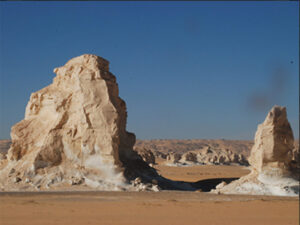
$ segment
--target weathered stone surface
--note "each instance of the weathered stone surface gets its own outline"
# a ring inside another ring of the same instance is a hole
[[[12,145],[8,153],[9,160],[20,160],[26,155],[30,155],[33,163],[36,169],[59,164],[66,159],[85,165],[89,159],[89,155],[98,154],[105,162],[117,165],[120,164],[118,151],[126,151],[127,145],[130,149],[133,146],[135,139],[134,135],[125,131],[126,121],[126,109],[125,102],[118,95],[118,89],[115,77],[108,71],[108,61],[102,58],[91,55],[84,55],[71,60],[64,66],[54,70],[57,75],[54,79],[52,84],[31,95],[29,103],[27,105],[24,119],[12,127],[11,135],[12,139]]]
[[[125,102],[119,97],[118,86],[115,76],[109,72],[109,62],[101,57],[86,54],[72,59],[63,66],[55,69],[56,76],[50,85],[32,94],[27,105],[24,119],[12,127],[11,132],[12,143],[8,152],[6,162],[1,164],[3,168],[0,172],[0,178],[2,189],[8,189],[11,181],[6,178],[12,167],[22,180],[31,179],[35,185],[40,187],[52,185],[55,181],[58,185],[69,184],[84,184],[94,187],[103,187],[105,182],[123,184],[125,179],[133,179],[140,173],[149,173],[156,176],[155,171],[149,167],[133,149],[135,141],[135,135],[126,131],[126,123],[127,115]],[[56,177],[52,183],[48,184],[52,177]]]
[[[197,161],[197,154],[196,154],[193,152],[186,152],[188,153],[184,153],[182,156],[182,158],[184,161],[196,163]]]
[[[253,141],[240,140],[210,139],[188,139],[184,140],[176,139],[158,139],[154,140],[137,140],[135,145],[136,149],[141,149],[145,148],[151,150],[155,155],[155,152],[161,152],[165,154],[172,152],[183,154],[190,151],[196,152],[202,149],[207,149],[208,151],[212,150],[221,149],[225,151],[227,149],[237,154],[242,154],[248,158],[250,154],[251,147],[253,146]]]
[[[268,114],[264,122],[258,126],[255,136],[255,143],[252,148],[249,160],[252,170],[250,174],[240,178],[239,180],[233,182],[228,185],[223,185],[217,186],[215,192],[236,194],[240,193],[247,194],[257,194],[280,195],[299,195],[299,170],[295,164],[296,160],[295,153],[293,133],[287,118],[286,107],[274,106]],[[238,155],[239,160],[244,160],[242,155]]]
[[[180,159],[181,161],[182,155],[178,153],[169,153],[167,156],[167,163],[169,163],[174,164],[179,163]]]
[[[156,151],[153,153],[156,158],[165,159],[167,158],[167,154],[165,154],[159,151]]]
[[[193,165],[197,164],[206,165],[224,165],[237,164],[245,166],[249,166],[248,162],[245,157],[241,154],[237,154],[232,152],[233,151],[228,151],[221,149],[213,149],[209,147],[205,147],[205,148],[199,150],[189,151],[181,155],[182,154],[176,153],[169,153],[165,162],[168,166],[168,164],[181,165]]]
[[[290,125],[287,119],[286,107],[274,106],[268,114],[264,122],[258,126],[255,136],[255,143],[252,149],[249,161],[252,166],[254,171],[260,172],[269,167],[281,168],[282,170],[288,169],[290,163],[292,159],[292,151],[294,148],[294,139],[292,130]]]

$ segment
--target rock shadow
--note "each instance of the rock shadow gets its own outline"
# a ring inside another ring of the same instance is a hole
[[[148,165],[141,157],[141,156],[134,152],[134,155],[131,155],[131,157],[127,157],[123,155],[121,155],[120,159],[125,169],[124,174],[128,181],[132,181],[138,177],[140,178],[142,183],[148,183],[157,184],[161,190],[187,191],[193,191],[200,190],[203,192],[208,192],[216,188],[217,185],[223,182],[228,184],[235,180],[239,179],[239,177],[227,178],[217,178],[200,180],[196,182],[178,181],[174,181],[166,178],[158,174],[156,170]]]
[[[191,186],[195,187],[198,191],[200,189],[204,192],[208,192],[215,188],[217,185],[223,182],[226,182],[224,183],[228,184],[235,180],[239,179],[239,177],[236,177],[232,178],[218,178],[210,179],[200,180],[196,182],[192,183],[191,182]]]
[[[217,178],[200,180],[196,182],[176,181],[169,180],[163,177],[164,181],[164,186],[161,182],[160,187],[164,190],[169,190],[188,191],[196,191],[198,190],[202,192],[209,192],[214,189],[215,189],[217,185],[223,182],[227,184],[231,183],[232,181],[240,179],[238,178],[240,177],[236,177],[232,178]]]

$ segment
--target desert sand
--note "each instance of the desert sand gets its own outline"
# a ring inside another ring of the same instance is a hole
[[[90,224],[122,225],[149,224],[188,224],[241,225],[256,224],[269,225],[298,224],[299,218],[298,214],[299,208],[298,199],[290,197],[222,195],[194,192],[163,191],[158,193],[150,192],[74,192],[44,193],[1,193],[1,205],[0,224],[3,225],[11,224],[16,225],[53,225],[51,224],[63,225],[70,224],[75,225]]]
[[[245,175],[249,174],[250,171],[248,167],[240,166],[227,166],[217,165],[219,166],[211,165],[201,165],[181,167],[171,166],[167,166],[163,164],[158,163],[158,164],[154,166],[160,175],[169,179],[178,181],[195,182],[208,179],[225,178],[238,178]]]
[[[295,197],[260,196],[238,195],[220,195],[202,192],[176,191],[146,192],[72,192],[1,192],[0,197],[0,225],[50,225],[54,224],[61,225],[103,224],[107,225],[164,224],[187,224],[242,225],[252,224],[260,225],[288,225],[299,224],[299,198]],[[172,180],[194,182],[217,178],[228,178],[244,176],[251,171],[246,167],[236,166],[207,165],[183,167],[172,167],[158,163],[155,167],[160,174]]]
[[[176,191],[146,192],[98,192],[18,192],[12,193],[6,192],[0,193],[0,225],[50,225],[54,224],[61,225],[103,224],[107,225],[170,224],[185,224],[242,225],[270,225],[296,225],[299,221],[299,198],[292,197],[234,195],[220,195],[202,192]],[[160,174],[170,179],[194,182],[202,180],[224,177],[239,177],[248,174],[251,170],[241,166],[204,166],[172,167],[159,164],[155,166]]]

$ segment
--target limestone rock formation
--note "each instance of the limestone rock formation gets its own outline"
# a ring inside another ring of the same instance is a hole
[[[245,155],[233,153],[232,151],[228,151],[221,149],[213,149],[209,147],[210,148],[204,148],[199,150],[189,151],[181,155],[182,154],[176,153],[169,153],[167,159],[165,163],[168,165],[179,165],[177,166],[183,165],[187,166],[191,165],[231,165],[236,164],[244,166],[248,166],[249,165],[247,159],[243,156]]]
[[[153,153],[155,157],[163,160],[167,158],[167,154],[165,154],[159,151],[157,151],[153,152]]]
[[[227,185],[221,184],[223,185],[218,186],[214,192],[227,193],[261,194],[276,195],[298,195],[299,191],[299,171],[293,167],[294,162],[293,158],[294,144],[293,132],[287,118],[286,107],[274,106],[268,114],[264,122],[258,126],[255,136],[255,143],[251,151],[251,154],[249,160],[252,169],[251,173]]]
[[[188,139],[184,140],[176,139],[156,139],[152,140],[136,140],[135,149],[141,149],[145,148],[150,150],[154,153],[159,152],[166,154],[173,152],[183,154],[189,151],[194,151],[192,152],[198,151],[202,149],[207,149],[208,151],[212,150],[216,150],[218,149],[226,151],[227,149],[232,152],[237,154],[241,154],[248,158],[250,154],[250,151],[253,145],[253,141],[240,140],[236,140],[214,139],[216,140],[208,139]]]
[[[142,173],[155,176],[156,172],[145,163],[138,154],[133,151],[133,146],[135,142],[135,135],[126,131],[126,123],[127,115],[125,102],[119,97],[118,86],[115,76],[109,72],[109,62],[101,57],[86,54],[72,59],[63,66],[55,69],[56,76],[50,85],[32,94],[27,105],[24,119],[12,127],[11,132],[12,143],[7,155],[5,162],[1,164],[0,181],[3,190],[10,188],[14,189],[13,183],[24,184],[24,188],[31,189],[24,183],[31,183],[34,188],[46,188],[57,185],[78,184],[84,183],[88,186],[103,188],[107,183],[123,184],[128,179],[134,179]],[[18,182],[12,181],[13,177],[18,177]]]
[[[178,153],[169,153],[167,156],[167,163],[174,164],[179,163],[180,159],[181,161],[182,155]]]
[[[292,159],[292,152],[294,148],[294,139],[292,130],[290,125],[287,119],[286,108],[278,106],[274,106],[268,114],[264,122],[258,126],[255,136],[255,143],[252,149],[249,161],[252,166],[254,171],[258,173],[263,171],[269,168],[279,168],[287,171]]]
[[[182,159],[186,162],[198,163],[197,162],[197,154],[196,154],[193,152],[186,152],[188,153],[184,153],[182,156]]]

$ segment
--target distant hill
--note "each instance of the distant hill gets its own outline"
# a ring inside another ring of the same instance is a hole
[[[219,149],[223,150],[228,149],[237,154],[242,154],[247,157],[249,156],[251,149],[253,145],[253,141],[245,140],[234,140],[214,139],[216,140],[210,139],[187,139],[183,140],[173,139],[158,139],[154,140],[137,140],[135,145],[135,149],[137,150],[145,148],[154,151],[159,151],[164,153],[173,152],[181,153],[182,154],[189,151],[199,150],[204,148],[208,146],[212,148],[217,150]]]

